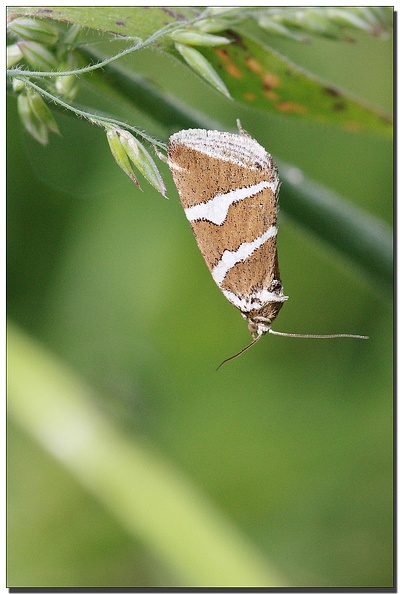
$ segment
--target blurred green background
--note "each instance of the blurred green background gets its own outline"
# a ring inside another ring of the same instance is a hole
[[[392,304],[378,286],[373,287],[348,263],[285,216],[285,187],[280,194],[279,262],[286,295],[290,296],[273,327],[279,331],[311,333],[351,332],[369,334],[370,340],[307,341],[268,336],[246,354],[215,372],[216,365],[249,342],[250,336],[239,312],[223,298],[201,258],[166,166],[161,164],[170,200],[165,200],[143,180],[141,193],[114,163],[103,132],[84,121],[56,113],[62,136],[52,136],[48,147],[39,146],[24,133],[17,117],[15,98],[8,98],[8,315],[18,326],[43,343],[97,390],[96,408],[125,435],[138,437],[156,449],[250,541],[290,586],[383,587],[392,586],[392,328]],[[16,587],[200,586],[204,583],[182,583],[179,576],[138,539],[133,538],[106,508],[11,416],[8,427],[8,585]],[[306,175],[336,190],[355,204],[391,224],[393,208],[392,145],[387,140],[251,110],[222,97],[182,66],[155,51],[145,50],[123,61],[123,65],[152,79],[184,101],[232,129],[239,116],[243,126],[276,158],[300,167]],[[299,64],[389,114],[392,108],[392,42],[355,34],[356,44],[316,40],[307,45],[275,39],[274,46]],[[119,116],[165,141],[172,132],[131,106],[118,106]],[[115,113],[115,109],[83,86],[78,102]]]

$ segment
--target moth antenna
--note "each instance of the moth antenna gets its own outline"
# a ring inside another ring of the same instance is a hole
[[[226,359],[217,367],[216,371],[217,371],[226,363],[238,357],[253,346],[254,344],[258,342],[262,335],[263,334],[259,334],[253,341],[237,353],[234,355]]]
[[[269,333],[276,335],[289,337],[302,338],[324,339],[339,338],[346,338],[365,339],[369,339],[369,336],[362,335],[348,334],[336,334],[320,335],[302,334],[288,333],[280,332],[269,329]]]

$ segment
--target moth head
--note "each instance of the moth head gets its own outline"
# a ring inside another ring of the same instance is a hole
[[[248,319],[248,327],[249,331],[254,339],[263,334],[269,332],[271,324],[273,320],[268,318],[262,317],[258,317],[256,318]]]

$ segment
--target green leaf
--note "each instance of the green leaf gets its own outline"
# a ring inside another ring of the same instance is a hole
[[[110,34],[110,33],[121,36],[138,36],[146,38],[169,23],[185,21],[195,16],[196,12],[188,7],[158,7],[116,6],[66,6],[54,7],[50,6],[40,7],[31,7],[15,7],[8,10],[9,16],[20,15],[51,19],[77,25]],[[168,41],[170,48],[173,42]]]
[[[389,117],[352,99],[338,89],[319,80],[280,55],[271,48],[247,36],[239,35],[233,44],[219,48],[202,48],[202,52],[217,71],[229,90],[232,97],[250,106],[276,113],[338,126],[348,131],[377,133],[388,138],[392,136],[392,123]]]

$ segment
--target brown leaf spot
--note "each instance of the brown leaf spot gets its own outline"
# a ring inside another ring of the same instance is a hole
[[[275,100],[278,98],[278,94],[274,91],[269,89],[264,89],[263,93],[267,98],[271,100]]]
[[[280,83],[280,79],[276,74],[269,72],[265,72],[262,77],[263,84],[265,88],[265,89],[269,89],[276,88]]]
[[[278,109],[283,112],[290,113],[296,113],[303,114],[307,112],[307,108],[304,105],[298,104],[291,102],[280,102],[277,106]]]
[[[243,74],[239,68],[232,60],[227,50],[219,48],[215,50],[217,56],[225,65],[225,70],[232,76],[239,79],[242,78]]]
[[[261,64],[255,59],[251,57],[250,58],[246,58],[246,63],[249,69],[254,72],[257,73],[261,73],[263,70],[263,68]]]
[[[225,62],[229,62],[230,60],[230,59],[229,55],[226,49],[223,49],[219,48],[215,50],[216,55],[223,61]]]
[[[243,77],[242,73],[238,67],[232,62],[228,64],[226,64],[225,68],[228,73],[232,76],[239,79]]]

